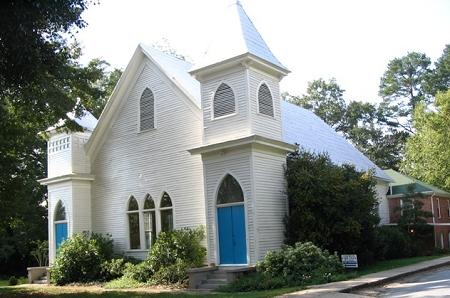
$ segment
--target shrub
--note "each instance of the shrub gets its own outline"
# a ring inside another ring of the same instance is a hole
[[[144,284],[124,275],[120,278],[107,282],[104,286],[104,288],[109,289],[119,289],[136,288],[144,286],[146,284]],[[126,295],[123,296],[126,297]]]
[[[396,226],[392,227],[388,226],[377,227],[376,236],[378,249],[377,247],[376,251],[377,255],[377,259],[381,260],[386,259],[391,259],[408,257],[412,255],[410,237],[403,231]]]
[[[112,254],[112,241],[109,237],[105,237],[95,234],[86,233],[76,234],[67,240],[63,242],[59,249],[54,263],[50,270],[51,281],[59,285],[75,282],[89,282],[101,279],[102,264],[110,258]]]
[[[206,254],[206,249],[201,244],[202,239],[203,241],[205,235],[203,225],[195,229],[190,229],[186,228],[178,230],[174,230],[169,232],[161,232],[152,248],[148,258],[148,262],[152,269],[155,273],[162,268],[177,264],[177,261],[181,261],[188,267],[197,267],[203,264]]]
[[[266,273],[258,272],[254,272],[247,275],[245,275],[239,278],[227,285],[220,287],[217,291],[226,292],[243,292],[265,290],[269,290],[273,289],[280,288],[287,286],[286,281],[283,277],[273,277]]]
[[[164,285],[175,284],[185,284],[188,280],[187,269],[188,271],[189,267],[186,262],[182,261],[183,260],[178,259],[175,264],[169,265],[166,267],[161,267],[153,276],[151,280],[152,284],[160,284]]]
[[[14,286],[18,284],[18,280],[15,276],[11,276],[8,281],[8,285],[10,286]]]
[[[147,260],[146,261],[136,264],[134,264],[128,263],[124,271],[124,277],[135,280],[135,281],[143,283],[149,281],[153,274],[153,271],[151,270],[151,266]]]
[[[103,280],[108,281],[122,277],[124,274],[128,264],[132,265],[130,264],[132,263],[127,263],[126,259],[120,258],[117,258],[109,260],[103,262],[101,266],[101,275]]]
[[[343,268],[341,263],[336,255],[331,255],[325,250],[321,249],[310,242],[303,243],[299,242],[292,246],[285,246],[279,251],[274,251],[268,252],[263,260],[257,264],[257,270],[269,275],[273,278],[277,277],[281,277],[285,279],[285,284],[299,284],[307,282],[311,280],[327,282],[331,279],[333,275],[341,272]]]
[[[345,253],[356,253],[364,258],[359,258],[360,263],[369,262],[371,258],[370,252],[375,244],[373,240],[375,228],[379,221],[377,214],[377,200],[375,190],[376,181],[371,174],[359,171],[349,164],[337,165],[332,162],[328,155],[322,154],[313,154],[302,150],[298,150],[288,155],[286,168],[287,192],[289,203],[289,214],[286,218],[286,243],[292,245],[297,242],[303,242],[310,241],[332,252]]]

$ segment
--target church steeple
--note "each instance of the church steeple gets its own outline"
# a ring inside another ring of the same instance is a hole
[[[236,60],[241,60],[244,58],[257,61],[277,71],[282,76],[286,75],[289,71],[274,55],[246,13],[241,3],[237,0],[232,3],[221,13],[221,17],[217,27],[213,41],[199,64],[195,65],[193,70],[191,70],[191,74],[195,75],[209,68],[232,62]]]

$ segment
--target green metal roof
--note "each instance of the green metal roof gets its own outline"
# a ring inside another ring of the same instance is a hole
[[[433,192],[438,195],[441,195],[450,197],[450,193],[447,192],[439,188],[416,179],[407,175],[405,175],[391,169],[383,171],[394,181],[388,184],[391,188],[391,195],[408,194],[412,192],[414,193],[429,192]]]

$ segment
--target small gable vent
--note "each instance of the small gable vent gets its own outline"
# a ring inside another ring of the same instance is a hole
[[[215,118],[235,113],[235,97],[233,91],[229,85],[222,83],[218,88],[214,96],[214,118]]]
[[[273,117],[274,115],[273,105],[273,101],[271,93],[268,87],[264,82],[260,87],[258,93],[258,100],[259,108],[258,106],[259,113]]]
[[[154,97],[152,92],[150,89],[146,88],[142,94],[141,96],[140,103],[140,129],[141,131],[154,128]]]

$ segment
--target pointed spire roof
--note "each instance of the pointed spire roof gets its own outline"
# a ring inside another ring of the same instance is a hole
[[[248,16],[239,0],[235,1],[226,8],[226,10],[221,12],[221,16],[217,24],[219,28],[215,31],[215,35],[211,44],[200,63],[194,66],[194,69],[190,72],[195,72],[201,69],[242,55],[249,54],[266,62],[288,73],[287,68],[276,58]]]

